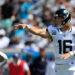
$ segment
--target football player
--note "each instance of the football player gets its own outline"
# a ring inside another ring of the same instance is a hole
[[[74,51],[75,37],[74,36],[75,32],[75,28],[71,26],[70,19],[71,21],[71,15],[69,11],[65,9],[60,9],[58,10],[57,10],[54,16],[54,20],[55,24],[54,25],[50,25],[47,29],[47,30],[41,28],[37,28],[37,27],[25,24],[21,24],[17,25],[14,27],[15,29],[16,30],[21,27],[24,29],[25,28],[26,28],[32,33],[36,35],[38,35],[44,38],[48,38],[52,40],[53,46],[55,51],[56,63],[57,64],[56,69],[57,75],[64,75],[62,74],[67,75],[75,75],[74,71],[75,72],[74,68],[73,70],[72,67],[75,68],[73,65],[75,64],[75,58],[73,57],[69,59],[65,60],[65,59],[60,59],[60,55],[61,57],[62,58],[63,58],[61,55],[71,51]],[[72,65],[69,65],[70,64]]]

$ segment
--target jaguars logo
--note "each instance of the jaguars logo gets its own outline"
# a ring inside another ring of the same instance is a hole
[[[64,13],[68,13],[68,11],[66,10],[64,10]]]
[[[66,18],[67,18],[69,14],[68,11],[69,10],[64,10],[64,14],[65,12],[66,16],[63,17]]]

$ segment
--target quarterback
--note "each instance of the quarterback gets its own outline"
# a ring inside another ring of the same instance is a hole
[[[73,57],[72,57],[68,59],[65,58],[65,55],[62,55],[66,53],[72,54],[75,49],[75,35],[74,37],[75,33],[75,28],[71,26],[70,19],[71,21],[71,15],[69,11],[65,9],[60,9],[58,10],[57,10],[54,16],[54,20],[55,24],[54,25],[50,25],[46,30],[41,28],[37,28],[37,27],[25,24],[21,24],[17,25],[14,27],[15,29],[16,30],[21,27],[24,29],[26,28],[32,33],[36,35],[38,35],[44,38],[48,38],[52,40],[52,43],[55,51],[56,63],[57,64],[56,67],[56,74],[59,75],[75,75],[75,65],[74,67],[75,63],[75,58]],[[65,59],[60,59],[63,58]]]

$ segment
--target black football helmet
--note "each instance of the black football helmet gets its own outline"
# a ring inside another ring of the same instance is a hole
[[[65,9],[61,9],[57,10],[54,16],[55,21],[57,17],[59,17],[63,18],[63,19],[60,25],[54,25],[58,28],[61,28],[65,26],[69,21],[70,23],[71,17],[71,15],[69,11]]]

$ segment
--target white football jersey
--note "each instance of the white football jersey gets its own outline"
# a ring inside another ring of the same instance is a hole
[[[66,60],[58,58],[62,55],[62,54],[67,53],[67,52],[75,50],[75,27],[71,27],[71,29],[64,32],[63,32],[59,29],[58,29],[55,27],[51,25],[48,27],[48,31],[49,33],[52,37],[53,41],[52,40],[54,51],[55,49],[55,55],[56,59],[58,59],[62,64],[62,62],[65,63],[69,62],[70,60],[74,60],[75,58],[75,57],[72,57]],[[57,62],[58,62],[58,61],[57,60]]]

